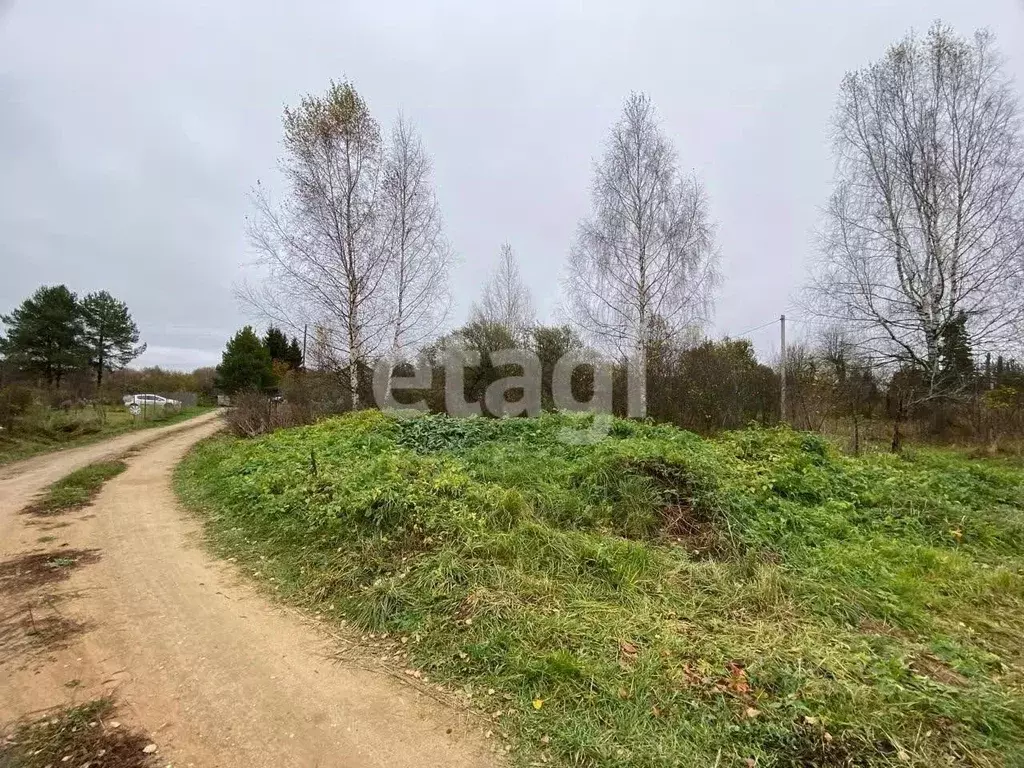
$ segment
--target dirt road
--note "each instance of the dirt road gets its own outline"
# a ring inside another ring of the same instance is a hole
[[[31,498],[49,485],[75,470],[88,464],[113,458],[174,433],[193,429],[199,425],[211,423],[218,418],[218,414],[214,412],[165,427],[150,428],[125,434],[112,439],[80,447],[42,455],[18,462],[0,466],[0,556],[10,552],[9,547],[16,539],[14,533],[18,519],[11,513],[21,509]]]
[[[238,577],[232,566],[212,559],[198,544],[198,525],[177,506],[171,487],[171,471],[193,443],[220,428],[212,416],[146,435],[156,440],[128,460],[129,469],[108,483],[93,506],[58,518],[30,518],[17,512],[37,490],[84,463],[117,454],[136,444],[124,439],[32,460],[0,477],[0,723],[55,705],[89,700],[110,692],[118,699],[125,724],[143,729],[159,747],[160,765],[226,766],[473,767],[495,764],[478,732],[462,715],[389,676],[336,662],[337,643],[317,625],[271,603]]]

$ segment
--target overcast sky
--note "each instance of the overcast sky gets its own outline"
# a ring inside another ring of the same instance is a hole
[[[104,288],[128,303],[150,348],[137,364],[187,368],[216,363],[227,336],[249,319],[231,292],[251,259],[244,233],[248,191],[258,179],[271,180],[280,146],[282,108],[308,92],[323,92],[331,78],[350,78],[386,127],[400,109],[417,125],[432,156],[448,236],[460,260],[453,275],[457,321],[461,321],[497,258],[501,242],[513,244],[543,319],[555,317],[562,267],[578,221],[586,213],[593,162],[630,89],[650,93],[683,166],[704,178],[716,222],[724,276],[712,334],[736,334],[785,312],[801,283],[832,174],[829,123],[842,74],[876,59],[911,28],[923,31],[938,17],[966,34],[983,25],[994,30],[1019,89],[1024,89],[1024,0],[771,1],[659,2],[328,2],[245,0],[151,2],[100,0],[0,0],[0,314],[10,310],[41,284],[63,283],[81,293]],[[753,333],[761,352],[771,353],[775,328]]]

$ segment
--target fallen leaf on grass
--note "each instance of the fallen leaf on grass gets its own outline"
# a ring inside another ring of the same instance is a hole
[[[729,662],[726,666],[729,673],[730,677],[726,684],[727,688],[734,693],[742,694],[749,693],[750,686],[747,680],[747,674],[743,665],[737,662]]]
[[[619,640],[619,656],[618,661],[621,668],[626,669],[631,668],[636,661],[638,652],[637,647],[631,642]]]

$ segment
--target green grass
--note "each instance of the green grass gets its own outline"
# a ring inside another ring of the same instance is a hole
[[[559,438],[578,421],[565,415],[513,420],[396,419],[376,412],[363,412],[245,442],[223,436],[203,444],[180,467],[176,481],[183,498],[204,515],[214,546],[246,564],[282,596],[330,618],[406,639],[407,663],[472,694],[472,700],[514,745],[513,762],[617,768],[684,766],[1018,766],[1024,758],[1024,471],[934,449],[850,459],[816,436],[782,429],[748,429],[709,441],[671,427],[615,421],[608,440],[580,446]]]
[[[114,714],[114,705],[110,699],[100,699],[77,706],[63,709],[35,722],[20,724],[0,742],[0,768],[51,768],[58,765],[81,766],[85,765],[110,768],[142,768],[153,764],[153,758],[144,751],[148,742],[143,736],[124,728],[114,728],[105,721]],[[73,688],[77,681],[71,681],[68,686]]]
[[[33,502],[26,509],[27,513],[39,515],[55,515],[86,506],[99,492],[105,482],[124,471],[128,467],[122,460],[93,463],[71,473],[50,486],[44,496]]]
[[[16,430],[10,435],[0,430],[0,465],[57,450],[84,445],[135,430],[174,424],[197,416],[211,409],[207,407],[185,407],[178,411],[157,412],[156,417],[133,417],[123,406],[87,408],[65,412],[60,410],[37,408],[17,426]]]

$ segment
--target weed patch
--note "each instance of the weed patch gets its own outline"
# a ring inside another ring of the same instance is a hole
[[[94,463],[73,472],[50,486],[44,495],[24,509],[23,513],[38,516],[56,515],[86,506],[96,497],[105,482],[124,471],[128,466],[122,461],[117,460]]]
[[[16,726],[0,741],[0,768],[45,768],[58,765],[87,766],[94,768],[146,768],[155,764],[153,757],[145,751],[151,744],[142,734],[117,725],[109,719],[114,715],[114,704],[107,698],[61,710],[41,720]]]

